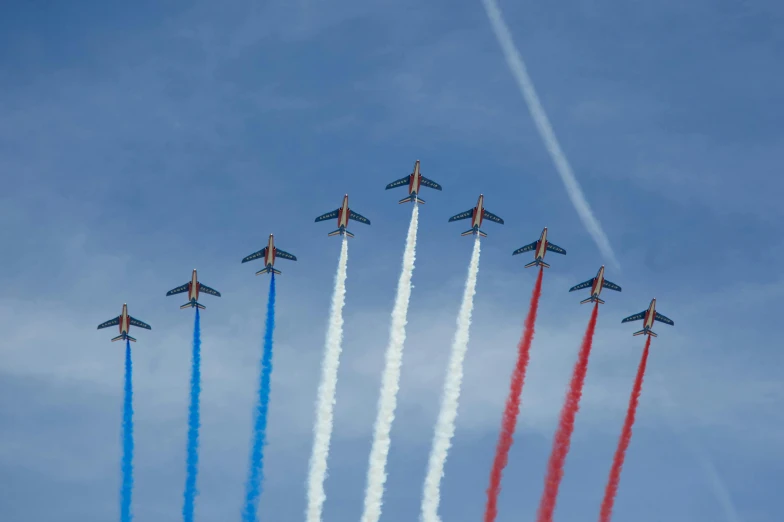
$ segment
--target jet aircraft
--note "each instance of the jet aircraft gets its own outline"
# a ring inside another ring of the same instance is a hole
[[[110,340],[112,341],[125,340],[136,342],[136,339],[127,334],[131,325],[146,329],[151,330],[151,326],[143,322],[130,316],[127,311],[127,304],[123,304],[121,315],[118,316],[99,325],[98,325],[97,329],[101,329],[112,326],[119,326],[120,335]]]
[[[657,334],[651,329],[655,320],[670,325],[674,326],[674,322],[670,319],[658,313],[655,308],[657,299],[653,298],[647,310],[644,310],[636,314],[630,316],[622,320],[622,324],[631,321],[643,320],[643,329],[633,334],[633,336],[642,335],[647,335],[657,337]]]
[[[622,291],[621,287],[605,279],[604,274],[605,268],[603,264],[595,277],[577,285],[571,288],[569,292],[586,288],[591,287],[591,291],[590,297],[580,302],[581,305],[589,302],[596,302],[602,304],[606,303],[598,297],[604,287],[618,292]]]
[[[341,235],[341,236],[354,237],[352,233],[347,230],[348,222],[349,219],[355,220],[365,224],[370,225],[370,220],[352,210],[348,206],[348,196],[347,193],[344,197],[341,207],[317,217],[314,222],[318,222],[336,218],[338,221],[338,229],[328,233],[328,236]]]
[[[483,194],[480,194],[478,201],[477,206],[451,217],[448,221],[451,222],[471,218],[472,220],[472,228],[460,234],[463,236],[472,235],[478,235],[482,237],[487,237],[487,235],[484,231],[480,230],[480,227],[484,218],[500,224],[504,224],[504,220],[483,208]]]
[[[282,272],[274,268],[276,257],[295,261],[297,260],[296,256],[275,247],[273,234],[269,234],[268,246],[242,259],[242,264],[259,258],[264,256],[265,268],[255,273],[258,275],[265,273],[281,274]]]
[[[416,159],[413,173],[405,177],[388,184],[386,190],[399,187],[407,184],[408,188],[409,196],[400,200],[399,204],[408,202],[412,202],[424,204],[426,202],[418,197],[421,186],[432,188],[441,191],[442,187],[437,183],[423,176],[420,172],[420,161]]]
[[[200,291],[210,295],[221,297],[221,293],[199,282],[197,278],[197,271],[195,268],[192,273],[192,277],[191,281],[171,290],[166,293],[166,297],[184,292],[188,292],[188,302],[180,306],[180,309],[191,308],[196,307],[200,309],[205,309],[205,306],[198,302],[198,299]]]
[[[525,268],[536,266],[541,266],[547,268],[551,266],[543,261],[547,250],[560,254],[566,255],[566,251],[562,248],[552,243],[547,240],[547,226],[543,230],[539,239],[514,251],[512,255],[515,255],[530,251],[535,251],[535,260],[532,262],[525,265]]]

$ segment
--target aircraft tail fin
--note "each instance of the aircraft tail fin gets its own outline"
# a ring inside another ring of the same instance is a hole
[[[399,204],[401,204],[411,202],[415,202],[420,204],[424,204],[426,202],[425,201],[421,199],[416,195],[411,195],[407,197],[400,200],[399,199]]]
[[[126,334],[122,334],[110,340],[113,342],[121,340],[126,340],[126,339],[132,342],[136,342],[136,339]]]
[[[483,231],[479,229],[474,229],[472,228],[462,233],[461,236],[476,235],[478,235],[482,237],[487,237],[487,234]]]
[[[585,304],[591,302],[596,302],[600,304],[605,304],[605,301],[597,297],[592,296],[580,302],[580,304]]]
[[[633,336],[642,335],[647,334],[651,336],[655,337],[659,336],[656,333],[649,329],[647,332],[644,329],[634,333]]]
[[[347,236],[348,237],[354,237],[354,234],[350,232],[347,229],[343,228],[342,229],[338,229],[328,233],[328,236],[343,235]]]
[[[205,306],[195,301],[193,301],[184,304],[180,306],[180,309],[184,309],[189,307],[194,308],[192,307],[196,307],[202,310],[206,308]]]
[[[266,267],[261,270],[255,273],[258,275],[265,273],[269,273],[280,274],[282,272],[272,267]]]
[[[550,265],[541,260],[536,260],[534,261],[525,265],[524,267],[527,268],[534,266],[538,266],[540,265],[545,268],[550,268]]]

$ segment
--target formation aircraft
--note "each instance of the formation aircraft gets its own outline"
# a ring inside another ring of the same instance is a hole
[[[127,304],[124,303],[122,309],[121,315],[118,316],[101,324],[96,328],[100,329],[112,326],[119,326],[120,335],[110,340],[112,341],[125,340],[136,342],[136,339],[127,334],[131,325],[146,329],[151,330],[151,326],[129,315],[127,311]]]
[[[653,298],[647,310],[644,310],[636,314],[630,316],[622,320],[622,324],[631,321],[643,320],[643,329],[633,334],[633,336],[642,335],[647,335],[657,337],[657,334],[651,329],[655,320],[670,325],[674,326],[674,322],[670,319],[658,313],[655,308],[656,304],[656,298]]]
[[[448,221],[451,222],[471,218],[472,220],[472,225],[470,229],[462,233],[461,236],[474,235],[478,235],[482,237],[487,237],[487,235],[484,231],[480,230],[480,227],[484,218],[500,224],[504,224],[504,220],[483,208],[483,194],[480,194],[476,207],[465,211],[451,217]]]
[[[547,240],[547,226],[543,230],[539,239],[514,251],[512,255],[516,255],[530,251],[535,250],[535,260],[532,262],[525,265],[525,268],[536,266],[541,266],[548,269],[550,265],[543,261],[547,250],[560,254],[566,255],[566,251],[562,248],[552,243]]]
[[[426,202],[418,197],[421,186],[432,188],[441,191],[442,187],[437,183],[423,176],[420,172],[420,161],[416,159],[413,173],[405,177],[388,184],[386,190],[399,187],[408,184],[408,188],[409,196],[400,200],[399,204],[408,202],[412,202],[424,204]]]
[[[338,229],[328,233],[328,236],[341,235],[341,236],[354,237],[352,233],[347,230],[348,222],[349,219],[355,220],[365,224],[370,225],[370,220],[356,212],[355,212],[348,207],[348,195],[345,194],[341,207],[317,217],[314,222],[318,222],[336,218],[338,221]]]
[[[188,302],[180,306],[180,309],[191,308],[195,307],[201,309],[205,309],[205,306],[198,302],[198,299],[200,291],[210,295],[221,297],[221,293],[199,282],[197,278],[197,270],[193,269],[191,281],[175,288],[167,292],[165,296],[169,296],[185,292],[188,292]]]
[[[608,289],[620,292],[622,290],[620,286],[605,279],[604,274],[605,268],[603,264],[595,277],[577,285],[571,288],[569,292],[586,288],[591,287],[591,291],[590,297],[580,302],[581,305],[590,302],[596,302],[602,304],[606,303],[599,297],[603,287]]]
[[[259,258],[264,256],[265,268],[255,273],[258,275],[265,273],[281,274],[281,271],[274,268],[275,261],[277,257],[294,261],[297,260],[296,256],[275,247],[273,234],[270,234],[267,247],[247,256],[242,259],[242,264]]]

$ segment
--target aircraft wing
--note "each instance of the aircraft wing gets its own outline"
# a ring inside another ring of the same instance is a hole
[[[264,247],[264,248],[254,253],[249,255],[242,259],[242,263],[243,263],[264,257],[266,255],[267,247]]]
[[[315,222],[318,222],[337,218],[340,209],[336,209],[332,211],[331,211],[320,216],[315,219]]]
[[[219,297],[221,296],[220,292],[217,291],[201,283],[200,284],[200,291],[205,293],[211,295]]]
[[[455,215],[449,218],[448,222],[452,222],[465,219],[472,218],[474,209],[473,208]]]
[[[105,322],[98,325],[97,329],[101,329],[106,328],[111,326],[115,326],[119,325],[120,316],[115,317],[115,318]]]
[[[608,289],[620,292],[622,290],[621,287],[616,284],[611,282],[606,279],[604,279],[602,283],[603,287]]]
[[[133,317],[129,316],[130,324],[131,325],[146,329],[151,330],[151,326]]]
[[[513,255],[521,254],[522,253],[532,251],[536,248],[538,241],[534,241],[534,242],[519,248],[513,252],[512,256]]]
[[[355,220],[362,223],[370,225],[370,220],[369,220],[363,216],[357,213],[350,209],[349,214],[349,219]]]
[[[656,312],[655,317],[654,319],[657,321],[662,322],[669,325],[673,325],[674,327],[674,322],[670,319]]]
[[[290,260],[295,261],[297,260],[296,256],[293,255],[280,249],[277,249],[276,252],[277,257]]]
[[[582,289],[590,287],[593,285],[595,278],[592,278],[588,280],[572,287],[569,291],[573,291]]]
[[[421,181],[421,185],[438,190],[442,190],[442,187],[437,183],[433,181],[422,176]]]
[[[644,310],[640,312],[632,315],[622,320],[622,323],[641,320],[645,317],[647,310]]]
[[[185,284],[177,287],[171,290],[166,293],[166,296],[169,296],[185,292],[188,290],[188,283]]]
[[[389,189],[395,188],[406,185],[409,183],[409,176],[407,176],[390,183],[386,186],[387,191]]]
[[[560,254],[565,255],[566,251],[562,248],[548,241],[546,248],[547,250]]]
[[[483,215],[484,218],[500,224],[504,224],[504,220],[501,218],[491,213],[485,209],[484,208]]]

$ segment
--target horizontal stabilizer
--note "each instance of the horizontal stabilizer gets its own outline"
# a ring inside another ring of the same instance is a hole
[[[281,274],[281,271],[277,270],[272,267],[266,267],[261,270],[255,273],[258,275],[265,273],[268,273]]]
[[[592,296],[580,302],[580,304],[585,304],[591,302],[597,302],[600,304],[605,304],[605,301],[597,297]]]
[[[474,229],[470,229],[466,231],[460,234],[463,236],[473,235],[476,233]]]
[[[189,302],[184,304],[180,306],[180,309],[184,309],[189,307],[194,308],[192,307],[196,307],[202,310],[206,308],[205,306],[197,302],[193,301],[194,302]]]
[[[345,229],[338,229],[329,233],[328,232],[328,236],[342,235],[344,234],[348,237],[354,237],[354,234]]]
[[[399,204],[407,203],[409,202],[416,201],[416,203],[423,204],[426,202],[415,195],[410,196],[399,200]]]
[[[658,335],[656,333],[649,329],[647,332],[645,330],[641,330],[637,332],[634,333],[633,336],[642,335],[647,333],[648,334],[654,337],[657,337]]]
[[[112,342],[122,340],[126,340],[126,339],[132,342],[136,342],[136,339],[126,334],[127,335],[121,335],[111,339]]]
[[[550,265],[540,260],[536,260],[532,262],[525,265],[523,266],[526,268],[542,265],[545,268],[550,268]]]

